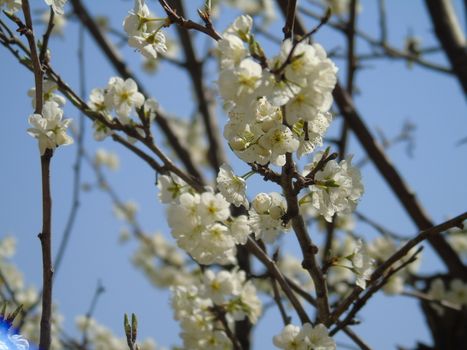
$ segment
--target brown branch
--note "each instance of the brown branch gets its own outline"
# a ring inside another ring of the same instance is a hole
[[[293,59],[293,55],[298,45],[319,31],[320,28],[327,23],[331,15],[331,11],[329,9],[325,14],[320,20],[319,24],[317,26],[307,33],[302,34],[302,37],[298,40],[294,41],[293,45],[291,49],[283,63],[276,69],[272,70],[271,72],[277,75],[281,75],[284,69],[291,63]],[[284,32],[286,36],[285,39],[288,39],[287,34],[288,36],[289,29],[287,29],[287,24],[284,28]],[[286,20],[288,24],[290,14],[287,11],[287,16]],[[289,12],[291,5],[294,1],[290,1],[288,10]],[[294,26],[294,21],[290,23]],[[295,5],[293,5],[293,9],[295,10]],[[295,12],[293,12],[294,17],[295,19]]]
[[[165,0],[159,0],[159,2],[168,16],[169,20],[173,23],[177,24],[179,26],[189,30],[192,29],[206,34],[211,37],[216,41],[221,39],[222,37],[213,27],[210,22],[207,18],[202,18],[205,23],[204,26],[190,20],[184,19],[183,15],[179,15]]]
[[[282,302],[282,300],[278,287],[276,279],[271,275],[270,276],[270,280],[273,291],[273,298],[279,310],[281,317],[285,326],[291,323],[291,317],[287,315],[287,313],[284,306]],[[273,260],[277,263],[278,254],[277,250],[273,257]],[[287,282],[287,277],[286,280]]]
[[[316,299],[318,314],[318,322],[325,323],[329,315],[329,306],[326,282],[322,272],[318,264],[316,257],[318,249],[313,243],[308,234],[303,218],[299,213],[299,208],[297,195],[293,189],[292,178],[295,168],[291,153],[286,153],[286,163],[282,168],[281,181],[281,185],[287,204],[287,218],[291,220],[292,226],[299,243],[303,257],[302,265],[309,273],[315,286],[316,294]]]
[[[387,20],[386,11],[385,0],[378,0],[379,21],[380,31],[380,39],[381,43],[386,44],[388,35],[387,32]]]
[[[350,127],[383,177],[396,195],[398,199],[416,225],[421,230],[434,226],[432,222],[428,217],[415,195],[408,187],[398,172],[388,159],[381,148],[377,143],[355,108],[350,97],[338,83],[333,94],[336,102],[343,116],[348,122]],[[449,269],[452,274],[464,279],[467,274],[466,268],[456,253],[442,236],[436,235],[429,238],[429,242],[440,257]]]
[[[51,340],[52,312],[52,293],[53,277],[52,254],[52,233],[51,229],[52,215],[52,201],[50,191],[50,164],[53,153],[51,149],[47,149],[41,159],[42,193],[42,207],[43,212],[42,219],[42,231],[38,236],[41,242],[43,262],[42,268],[43,272],[42,305],[42,312],[40,326],[40,341],[39,345],[40,349],[48,350],[50,348]],[[28,1],[23,0],[23,4]]]
[[[425,4],[428,10],[437,36],[451,64],[453,70],[462,86],[465,96],[467,96],[467,55],[466,40],[459,23],[453,6],[451,0],[425,0]]]
[[[105,289],[100,280],[98,280],[98,282],[88,310],[85,316],[86,322],[83,328],[83,336],[81,344],[82,349],[87,349],[88,341],[88,332],[90,324],[90,321],[95,311],[99,298],[105,291]]]
[[[147,97],[150,96],[136,76],[131,72],[118,52],[108,40],[83,4],[81,0],[69,0],[75,13],[98,45],[117,72],[125,79],[130,78],[134,80],[137,84],[140,92]],[[198,168],[194,163],[189,151],[182,145],[173,130],[166,116],[160,111],[158,111],[155,121],[162,131],[173,149],[189,173],[203,182],[203,178]]]
[[[47,53],[49,39],[52,32],[54,26],[54,22],[55,14],[52,7],[50,7],[50,15],[46,31],[43,36],[42,45],[39,58],[40,58],[40,62],[45,62],[46,57]]]
[[[312,296],[293,281],[286,277],[286,281],[290,286],[292,290],[313,306],[316,307],[316,301]],[[346,333],[350,339],[362,349],[367,350],[371,350],[371,348],[349,327],[344,327],[343,329],[344,333]]]
[[[177,30],[184,53],[186,62],[185,67],[187,72],[190,77],[198,102],[198,107],[202,117],[209,142],[209,148],[208,159],[214,171],[217,174],[221,165],[225,162],[225,157],[218,127],[214,113],[216,113],[212,107],[212,98],[208,98],[207,91],[203,78],[203,62],[197,58],[192,39],[188,30],[178,24]],[[182,0],[174,0],[175,6],[181,17],[185,17],[185,11]]]
[[[371,348],[349,327],[344,327],[343,330],[344,333],[353,341],[363,350],[371,350]]]
[[[339,331],[351,323],[356,315],[366,304],[368,300],[388,282],[391,277],[404,268],[416,260],[418,255],[421,251],[423,247],[420,247],[409,259],[396,268],[391,269],[387,274],[380,279],[376,281],[372,280],[368,283],[372,283],[364,295],[360,298],[356,300],[352,308],[346,316],[343,321],[338,322],[337,326],[329,333],[331,337]]]
[[[41,232],[38,236],[41,242],[42,258],[43,289],[42,298],[42,310],[40,326],[40,338],[39,347],[44,350],[49,350],[51,342],[52,302],[53,269],[52,262],[52,232],[51,228],[52,216],[52,201],[50,191],[50,164],[53,153],[52,149],[47,149],[41,157],[42,200],[42,228]],[[20,26],[18,31],[22,34],[26,35],[29,45],[34,74],[36,99],[35,102],[35,114],[42,114],[43,102],[43,76],[42,63],[38,54],[34,35],[30,8],[28,0],[22,0],[22,8],[25,20],[25,26]]]
[[[112,139],[118,143],[119,143],[134,153],[143,160],[154,170],[158,172],[163,173],[165,172],[163,167],[159,164],[150,156],[146,153],[123,138],[120,136],[116,134],[112,134]]]
[[[217,320],[219,320],[223,327],[223,329],[227,336],[230,340],[232,344],[234,350],[244,350],[241,345],[235,334],[233,333],[228,324],[228,322],[226,318],[226,311],[222,308],[218,306],[213,306],[212,310]]]
[[[437,236],[441,233],[453,227],[462,227],[463,221],[467,219],[467,212],[465,212],[456,217],[443,223],[426,230],[422,231],[409,241],[374,270],[367,285],[371,285],[378,281],[395,263],[402,260],[410,251],[414,247],[424,240]],[[360,287],[356,286],[350,295],[339,304],[332,314],[330,320],[332,322],[338,319],[338,318],[358,297],[362,290]],[[405,265],[405,263],[401,265]]]
[[[402,51],[386,43],[383,43],[379,40],[372,37],[366,33],[358,30],[355,31],[356,36],[362,39],[372,46],[381,49],[385,54],[377,56],[392,59],[403,59],[417,64],[420,66],[442,73],[452,75],[453,71],[450,69],[432,62],[426,60],[413,54]],[[338,22],[328,21],[327,25],[332,28],[341,32],[346,33],[346,25]],[[299,12],[314,19],[320,19],[320,15],[313,12],[308,9],[299,6]],[[363,59],[361,55],[358,59]],[[371,57],[375,57],[372,54]]]
[[[462,310],[462,306],[451,302],[447,300],[439,300],[432,297],[431,295],[417,291],[418,290],[415,290],[411,291],[404,291],[400,294],[403,296],[411,297],[420,300],[428,302],[445,307],[446,308],[456,311],[460,311]]]
[[[285,14],[285,24],[283,28],[284,38],[285,39],[289,39],[290,37],[291,39],[294,34],[294,26],[297,1],[298,0],[289,0],[287,3],[287,8],[284,14]]]
[[[152,136],[148,134],[143,137],[132,127],[125,126],[117,122],[109,122],[104,116],[97,112],[92,111],[90,107],[61,79],[60,75],[56,73],[50,65],[45,64],[44,68],[47,74],[48,78],[56,83],[59,89],[68,99],[76,107],[92,120],[98,120],[111,129],[117,131],[121,131],[141,142],[163,161],[164,166],[160,165],[147,154],[129,143],[118,135],[113,134],[114,140],[120,143],[144,160],[155,170],[161,173],[173,172],[179,176],[196,190],[202,192],[204,191],[204,185],[201,178],[191,173],[187,174],[173,163],[154,143]],[[9,38],[5,38],[0,32],[0,40],[2,44],[8,48],[19,61],[19,62],[32,71],[32,67],[25,63],[19,54],[11,48],[11,44],[14,44],[21,48],[28,56],[31,52],[23,45],[20,40],[15,37]]]
[[[275,278],[281,287],[287,297],[296,311],[302,323],[302,324],[307,323],[313,324],[299,301],[276,264],[259,246],[250,236],[245,246],[249,251],[253,255],[268,269],[269,274]]]

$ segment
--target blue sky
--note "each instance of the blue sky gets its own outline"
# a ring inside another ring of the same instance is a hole
[[[389,137],[397,134],[407,119],[414,123],[416,145],[413,157],[408,157],[402,144],[390,149],[388,155],[420,199],[435,223],[465,211],[467,188],[462,183],[467,176],[465,157],[466,146],[456,146],[457,141],[467,136],[467,122],[464,99],[458,82],[453,78],[418,67],[409,70],[401,60],[368,61],[368,67],[358,73],[356,81],[360,91],[355,100],[370,129],[380,128]],[[114,218],[110,199],[102,192],[81,193],[81,204],[68,251],[55,284],[55,300],[65,319],[65,328],[73,334],[75,317],[87,311],[98,280],[102,280],[106,291],[98,303],[95,318],[123,336],[122,324],[123,314],[134,312],[139,316],[140,337],[151,336],[161,345],[177,344],[178,327],[169,308],[169,292],[154,289],[141,273],[133,268],[130,259],[136,246],[133,242],[123,246],[118,243],[118,234],[123,225]],[[13,233],[18,239],[18,253],[14,260],[25,274],[27,283],[41,286],[40,246],[37,237],[41,223],[40,188],[40,163],[36,142],[26,132],[28,115],[33,111],[26,93],[33,84],[33,76],[15,62],[11,55],[0,48],[0,100],[3,125],[0,129],[0,157],[2,161],[0,188],[0,236]],[[415,301],[404,297],[386,297],[380,294],[369,303],[361,315],[363,322],[354,330],[377,349],[391,349],[396,344],[412,346],[417,339],[429,342],[429,334]],[[86,148],[91,154],[99,147],[117,151],[121,160],[121,169],[116,173],[109,174],[110,181],[122,199],[138,201],[140,209],[138,217],[146,232],[160,231],[169,236],[163,208],[157,201],[157,191],[153,185],[155,174],[131,154],[109,140],[99,144],[92,140],[90,122],[86,121]],[[168,112],[187,117],[192,114],[191,89],[185,75],[163,63],[157,76],[144,76],[140,70],[141,56],[125,45],[121,52],[148,89]],[[362,172],[366,191],[358,209],[397,232],[408,235],[414,234],[417,230],[372,165],[367,165]],[[401,49],[409,31],[422,39],[422,46],[438,45],[421,0],[388,0],[389,43]],[[54,246],[58,247],[71,203],[72,168],[76,150],[75,145],[57,150],[53,158],[52,173]],[[76,23],[70,21],[64,38],[54,39],[51,44],[53,66],[71,86],[78,90],[77,49],[78,32]],[[90,37],[86,36],[86,65],[87,89],[105,86],[109,78],[115,74]],[[132,1],[85,1],[93,14],[109,16],[113,27],[120,28],[123,18],[132,7]],[[255,342],[258,348],[271,348],[271,335],[279,333],[281,327],[275,311],[268,311],[264,320],[259,326]],[[359,27],[377,38],[378,30],[376,0],[363,1],[363,10],[359,19]],[[344,45],[343,39],[330,29],[319,31],[315,39],[329,50]],[[425,249],[421,271],[433,271],[443,268],[430,249]],[[358,159],[364,158],[364,152],[352,136],[349,151]],[[90,183],[96,181],[92,172],[85,164],[82,181]],[[235,15],[227,12],[220,21],[218,27],[221,31]],[[68,103],[65,116],[78,120],[78,112]],[[448,65],[442,53],[428,56],[430,60]],[[194,8],[203,2],[190,0],[190,17],[196,17]],[[291,235],[285,237],[286,247],[295,250]],[[340,128],[340,121],[336,121],[329,133],[334,135]],[[276,35],[280,36],[281,21],[272,25]],[[345,76],[343,61],[336,60],[341,76]],[[275,52],[266,39],[260,37],[268,52]],[[362,234],[374,237],[368,228],[361,225]],[[234,161],[240,175],[247,167]],[[261,185],[257,179],[251,178],[250,188]],[[160,14],[159,6],[153,0],[149,5]],[[358,50],[368,50],[366,44],[358,41]],[[463,13],[460,0],[454,1],[459,13]],[[225,123],[225,116],[219,115],[219,124]],[[36,3],[37,9],[45,9],[41,2]],[[217,77],[209,75],[208,81],[213,82]],[[311,28],[315,22],[307,21]],[[339,341],[349,341],[340,336]]]

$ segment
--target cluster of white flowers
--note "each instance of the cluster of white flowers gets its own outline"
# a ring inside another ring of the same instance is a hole
[[[244,178],[235,175],[232,168],[228,164],[224,164],[220,167],[217,179],[217,187],[220,192],[228,202],[238,207],[242,205],[247,208],[249,205],[248,200],[246,197],[246,182]]]
[[[345,295],[350,289],[352,284],[356,284],[362,288],[366,288],[366,282],[369,278],[374,268],[374,260],[369,256],[367,246],[360,240],[348,234],[342,239],[333,239],[331,250],[332,258],[332,265],[327,274],[328,285],[332,287],[333,291],[339,295]]]
[[[326,221],[331,222],[334,214],[349,214],[356,206],[359,199],[363,193],[363,188],[359,169],[351,165],[351,157],[339,162],[335,160],[329,160],[323,168],[315,174],[314,184],[310,186],[310,197],[311,205],[315,208],[318,213],[324,217]],[[323,152],[318,152],[315,156],[313,162],[306,168],[313,169],[323,157]]]
[[[124,19],[123,26],[129,37],[128,41],[129,45],[139,50],[145,57],[154,59],[157,58],[158,53],[167,51],[165,34],[160,29],[167,24],[167,18],[156,18],[150,11],[144,0],[135,0],[134,9],[129,12],[128,16]]]
[[[118,169],[119,167],[119,159],[117,153],[113,152],[110,152],[104,149],[101,148],[96,151],[94,159],[94,164],[99,167],[104,166],[108,167],[109,169],[114,171]]]
[[[247,216],[243,215],[232,217],[230,210],[230,204],[221,193],[215,193],[209,186],[204,193],[196,193],[184,181],[174,174],[159,176],[158,186],[160,190],[159,197],[162,203],[169,204],[168,211],[168,220],[172,236],[176,239],[178,246],[186,251],[198,262],[202,264],[229,264],[235,262],[236,244],[245,244],[250,233],[250,224]]]
[[[459,279],[455,279],[451,280],[447,288],[445,284],[442,279],[438,278],[431,282],[430,288],[427,294],[437,301],[446,301],[459,307],[465,308],[467,305],[467,283],[466,283]],[[444,307],[440,305],[435,303],[431,303],[430,305],[439,315],[443,315],[445,311]]]
[[[55,94],[58,86],[53,82],[45,80],[43,85],[44,97],[44,102],[42,110],[42,114],[33,114],[29,116],[28,121],[31,127],[28,130],[28,134],[37,139],[41,156],[43,155],[47,148],[53,150],[62,145],[68,145],[73,143],[73,138],[66,133],[72,121],[71,119],[63,119],[63,110],[62,108],[66,101],[62,96]],[[28,96],[32,97],[32,104],[34,108],[36,104],[35,95],[35,88],[31,88],[28,92]]]
[[[317,44],[309,44],[302,42],[296,45],[289,40],[283,42],[279,55],[270,60],[264,58],[258,62],[254,57],[262,56],[262,51],[251,33],[253,23],[251,17],[244,15],[237,19],[225,32],[218,44],[218,53],[220,64],[220,71],[218,83],[220,92],[229,111],[229,121],[224,130],[224,135],[234,152],[243,160],[249,163],[284,165],[286,153],[298,152],[298,156],[312,152],[315,147],[322,144],[322,138],[329,125],[331,118],[329,111],[332,103],[332,90],[336,82],[337,67],[327,58],[324,49]]]
[[[230,271],[223,270],[216,273],[210,270],[206,270],[201,279],[200,283],[187,286],[179,286],[172,289],[172,304],[175,319],[179,321],[182,329],[181,336],[184,343],[184,348],[196,350],[200,349],[207,350],[228,349],[232,348],[231,342],[224,331],[224,327],[218,318],[224,316],[230,328],[233,322],[247,318],[253,323],[257,321],[261,313],[262,305],[256,294],[256,290],[253,284],[247,280],[244,271]]]
[[[113,122],[112,112],[115,111],[115,118],[123,125],[127,125],[134,126],[136,131],[142,134],[142,129],[132,117],[135,114],[139,112],[150,122],[156,117],[156,112],[158,108],[158,104],[153,98],[145,99],[144,95],[138,91],[137,85],[133,79],[129,78],[125,80],[119,77],[111,77],[106,88],[96,88],[91,91],[88,103],[92,111],[99,112],[109,123]],[[102,140],[112,133],[111,129],[100,120],[94,121],[94,138],[98,141]]]
[[[333,339],[329,337],[328,332],[325,326],[321,324],[319,324],[314,327],[310,323],[306,323],[301,327],[290,324],[284,327],[284,328],[280,334],[273,337],[273,343],[278,348],[286,350],[336,350],[336,345]]]
[[[366,247],[364,245],[362,240],[358,240],[356,246],[351,255],[344,258],[351,264],[346,266],[356,275],[356,284],[364,290],[366,286],[366,281],[370,279],[372,273],[374,268],[374,261],[368,254]]]
[[[168,208],[168,221],[172,235],[177,241],[178,246],[186,251],[201,264],[227,264],[235,262],[236,244],[245,244],[250,232],[248,218],[243,215],[235,217],[230,216],[230,204],[220,193],[216,194],[209,190],[200,194],[187,192],[182,193],[173,200]]]
[[[286,214],[287,206],[285,198],[280,194],[276,192],[273,192],[268,194],[264,193],[260,193],[252,200],[252,207],[249,212],[250,218],[250,223],[253,231],[257,239],[263,239],[266,243],[273,243],[281,232],[289,229],[289,225],[285,226],[282,218]]]
[[[94,349],[128,350],[128,345],[126,339],[116,337],[110,330],[98,323],[95,319],[84,316],[78,316],[75,321],[77,327],[81,332],[86,333],[88,344]],[[156,343],[151,339],[145,339],[144,341],[138,344],[138,349],[143,350],[156,350]]]

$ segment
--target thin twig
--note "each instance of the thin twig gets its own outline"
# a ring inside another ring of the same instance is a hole
[[[405,244],[390,257],[377,267],[373,272],[368,282],[368,286],[376,282],[397,262],[402,260],[411,250],[413,248],[424,240],[437,235],[453,227],[462,227],[463,223],[467,218],[467,212],[459,215],[452,219],[426,230],[420,232],[412,239]],[[362,290],[360,287],[356,286],[352,292],[347,298],[343,300],[333,312],[330,319],[331,322],[335,321],[347,308],[350,305],[357,299]]]
[[[54,22],[55,14],[52,7],[50,7],[50,14],[48,23],[46,31],[43,36],[42,45],[39,58],[40,58],[40,62],[45,62],[46,57],[48,48],[48,43],[54,26]]]
[[[310,319],[299,301],[296,296],[291,289],[285,278],[279,269],[274,261],[264,252],[254,240],[250,237],[245,245],[252,255],[262,262],[264,266],[268,269],[269,273],[275,278],[281,287],[287,297],[296,311],[302,323],[312,323]]]
[[[72,198],[72,203],[66,224],[55,260],[54,264],[55,280],[68,244],[80,204],[81,167],[83,155],[83,145],[85,133],[84,115],[81,111],[79,118],[79,125],[76,140],[77,148],[75,162],[73,168],[74,172]],[[84,28],[81,24],[79,31],[79,44],[77,53],[78,59],[80,90],[81,97],[84,98],[86,93],[85,74],[84,47]]]
[[[385,58],[394,59],[394,58],[408,60],[421,66],[441,73],[452,75],[453,73],[452,69],[440,65],[426,60],[421,57],[402,51],[388,44],[381,43],[380,40],[373,37],[362,31],[356,30],[356,36],[362,39],[372,46],[379,49],[383,50]],[[341,23],[332,21],[328,21],[327,25],[334,29],[345,33],[346,29],[345,25]],[[321,19],[320,15],[313,12],[308,9],[299,6],[299,12],[312,18]],[[362,59],[359,54],[359,59]]]
[[[217,174],[221,165],[225,162],[225,157],[218,127],[215,116],[215,110],[212,106],[212,98],[208,98],[206,88],[203,77],[203,62],[197,58],[194,45],[189,31],[181,26],[177,26],[177,30],[185,55],[186,64],[185,65],[186,71],[190,78],[198,101],[198,107],[202,117],[209,142],[209,148],[208,159],[215,173]],[[182,18],[186,15],[182,0],[175,0],[174,2],[178,12]]]

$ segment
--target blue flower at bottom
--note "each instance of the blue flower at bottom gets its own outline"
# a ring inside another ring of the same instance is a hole
[[[12,326],[0,318],[0,350],[29,350],[29,343],[22,335],[12,333],[10,329]]]

